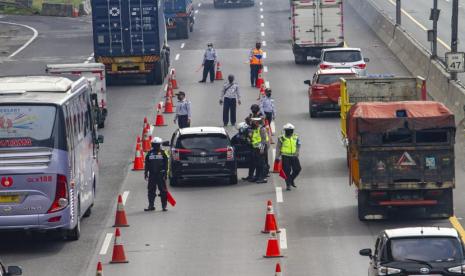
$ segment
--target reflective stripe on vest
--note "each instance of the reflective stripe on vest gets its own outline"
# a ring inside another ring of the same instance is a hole
[[[281,154],[289,156],[294,156],[296,153],[297,149],[297,145],[298,135],[294,134],[289,138],[282,136],[280,137],[281,145]]]
[[[262,139],[261,140],[260,128],[257,128],[253,130],[252,135],[252,139],[251,137],[252,142],[252,146],[255,148],[258,148],[260,144]]]
[[[262,60],[263,52],[261,49],[259,50],[255,48],[252,51],[252,56],[249,64],[258,65],[262,64]],[[259,56],[260,58],[256,57]]]

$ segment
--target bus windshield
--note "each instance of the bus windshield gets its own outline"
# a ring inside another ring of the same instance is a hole
[[[52,132],[55,124],[56,116],[56,107],[51,105],[0,105],[0,147],[19,147],[38,146],[53,147]]]

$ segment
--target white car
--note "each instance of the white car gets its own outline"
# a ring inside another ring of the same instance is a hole
[[[369,59],[363,57],[362,53],[360,48],[353,48],[339,47],[337,48],[331,48],[323,49],[321,54],[320,63],[319,65],[320,69],[343,68],[347,69],[354,68],[359,76],[366,76],[367,74],[366,66]]]

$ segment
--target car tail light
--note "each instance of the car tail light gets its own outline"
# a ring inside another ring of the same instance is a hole
[[[320,69],[328,69],[332,68],[332,66],[327,64],[322,64],[324,63],[320,64],[319,68],[320,66]]]
[[[69,200],[68,193],[67,180],[66,176],[58,174],[57,176],[55,196],[51,206],[47,213],[51,213],[56,212],[63,209],[68,206]]]
[[[366,63],[360,63],[362,64],[357,64],[353,66],[356,68],[361,69],[365,69],[366,67]]]
[[[227,160],[232,160],[234,157],[234,152],[232,147],[227,147],[225,148],[221,148],[215,149],[215,152],[226,152],[227,154]]]
[[[373,191],[375,192],[370,192],[370,196],[373,197],[383,197],[387,195],[387,192],[379,191]]]
[[[172,155],[174,160],[177,161],[181,160],[180,159],[180,154],[187,153],[191,153],[192,151],[188,149],[173,149]]]

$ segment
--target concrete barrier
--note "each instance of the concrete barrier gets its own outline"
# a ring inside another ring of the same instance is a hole
[[[42,7],[41,15],[52,16],[70,17],[73,16],[73,5],[71,4],[60,4],[44,3],[43,2]]]
[[[421,76],[426,79],[429,98],[442,102],[455,114],[457,125],[462,124],[464,121],[465,90],[464,86],[454,81],[449,80],[449,73],[447,73],[443,65],[435,60],[430,59],[430,53],[414,38],[401,27],[396,25],[375,3],[370,0],[345,0],[345,3],[350,4],[377,35],[399,59],[412,74]]]

